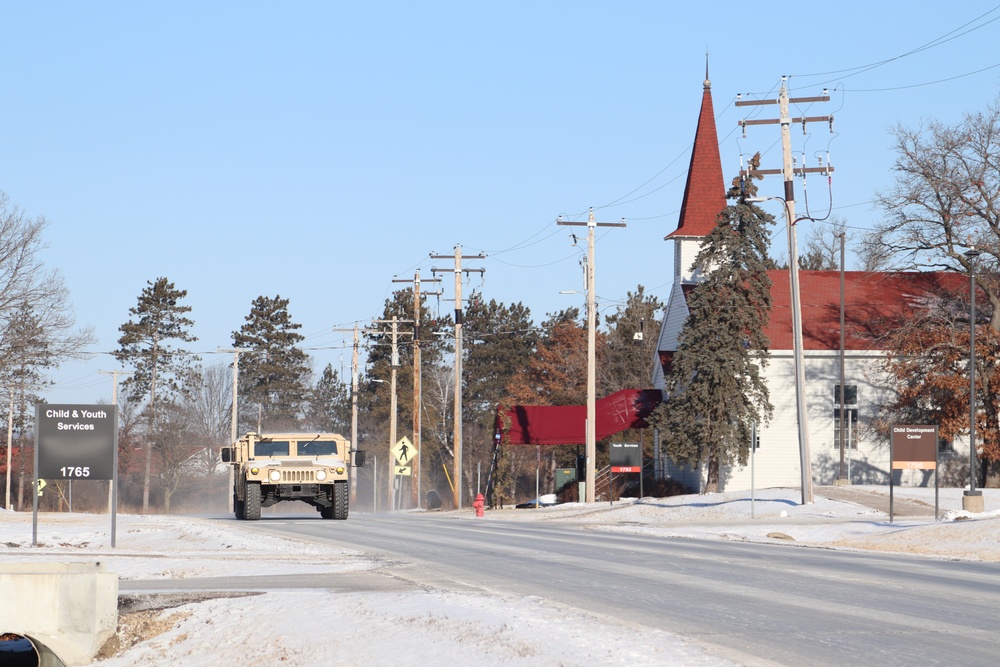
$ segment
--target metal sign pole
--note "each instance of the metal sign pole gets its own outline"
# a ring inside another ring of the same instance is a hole
[[[755,466],[754,468],[756,445],[756,423],[753,423],[751,430],[751,452],[750,456],[751,462],[751,518],[755,518]]]
[[[117,492],[118,482],[118,409],[117,404],[112,407],[114,429],[113,430],[113,464],[111,484],[111,547],[115,549],[116,543]],[[230,470],[231,475],[233,470]]]
[[[39,458],[39,429],[38,427],[41,410],[40,406],[36,405],[35,424],[34,450],[33,455],[33,511],[32,534],[32,547],[37,546],[37,527],[38,505],[39,489],[38,480]]]
[[[893,490],[894,486],[893,484],[894,462],[894,443],[890,443],[890,456],[889,479],[889,486],[890,490],[889,499],[889,522],[893,524]]]

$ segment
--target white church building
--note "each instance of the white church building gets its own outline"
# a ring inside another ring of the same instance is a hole
[[[845,446],[841,457],[839,421],[841,373],[841,271],[799,271],[803,335],[804,391],[812,484],[833,484],[842,474],[853,484],[887,484],[890,478],[890,444],[870,430],[876,407],[888,396],[879,363],[885,358],[881,350],[873,349],[872,329],[916,305],[942,284],[953,286],[963,277],[955,273],[875,272],[844,272],[844,325]],[[673,282],[659,334],[652,377],[654,389],[663,389],[687,314],[686,296],[701,278],[691,270],[702,241],[715,226],[717,217],[727,204],[709,80],[706,81],[678,227],[664,239],[673,244],[674,264]],[[771,422],[761,427],[752,466],[732,466],[721,470],[719,491],[772,487],[799,487],[802,479],[796,398],[789,271],[770,271],[773,307],[766,331],[770,342],[770,361],[764,373],[774,411]],[[699,491],[704,490],[705,472],[665,462],[665,474]],[[949,442],[939,445],[941,463],[967,461],[967,443],[954,452]],[[908,471],[902,474],[905,484],[935,484],[932,476],[920,471]]]

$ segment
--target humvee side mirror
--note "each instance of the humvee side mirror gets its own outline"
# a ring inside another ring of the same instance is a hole
[[[232,453],[233,451],[232,447],[221,447],[221,458],[222,462],[227,463],[231,462],[233,459]]]
[[[354,463],[355,467],[364,467],[366,458],[366,452],[363,450],[356,450],[354,453]]]

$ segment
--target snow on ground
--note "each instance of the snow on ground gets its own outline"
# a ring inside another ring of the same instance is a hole
[[[255,664],[423,665],[430,664],[552,665],[603,664],[652,665],[721,665],[729,664],[664,632],[635,629],[596,615],[538,598],[519,598],[443,591],[344,593],[315,590],[270,592],[248,597],[211,599],[157,612],[166,632],[145,639],[116,656],[93,663],[104,667]],[[973,516],[961,510],[962,489],[941,489],[941,520],[933,521],[934,489],[895,489],[896,498],[920,500],[930,508],[927,517],[888,520],[887,514],[856,504],[817,497],[815,503],[801,506],[798,489],[758,490],[752,503],[748,492],[621,500],[612,504],[569,504],[529,509],[490,510],[479,520],[469,511],[443,514],[462,521],[575,521],[590,529],[662,536],[729,539],[909,553],[923,556],[1000,561],[1000,509],[1000,490],[984,489],[987,512]],[[100,561],[123,579],[198,578],[231,573],[235,559],[242,574],[297,574],[371,571],[381,564],[375,556],[294,540],[242,533],[235,522],[192,517],[119,515],[114,549],[110,548],[110,516],[104,515],[43,513],[38,518],[38,546],[32,546],[32,514],[0,511],[0,555],[5,562]],[[854,487],[887,494],[887,487]]]
[[[902,487],[893,490],[895,501],[916,500],[926,506],[926,516],[917,518],[895,516],[891,524],[887,513],[857,504],[832,500],[816,494],[814,503],[802,506],[800,491],[786,488],[758,490],[752,502],[750,492],[741,492],[622,500],[612,503],[545,505],[545,497],[540,498],[540,509],[505,510],[488,513],[486,517],[522,520],[526,514],[537,520],[579,521],[594,529],[648,535],[769,542],[790,541],[802,545],[882,551],[1000,562],[1000,489],[982,489],[987,512],[973,515],[961,509],[963,488],[939,489],[939,521],[934,521],[934,488]],[[853,486],[853,490],[888,495],[888,486]]]

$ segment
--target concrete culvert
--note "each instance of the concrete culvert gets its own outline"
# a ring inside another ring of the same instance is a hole
[[[6,633],[0,632],[0,667],[66,667],[65,662],[61,659],[49,648],[37,640],[30,637],[13,633]]]
[[[38,655],[32,643],[28,638],[21,635],[10,633],[0,633],[0,665],[7,667],[37,667],[39,663]]]

